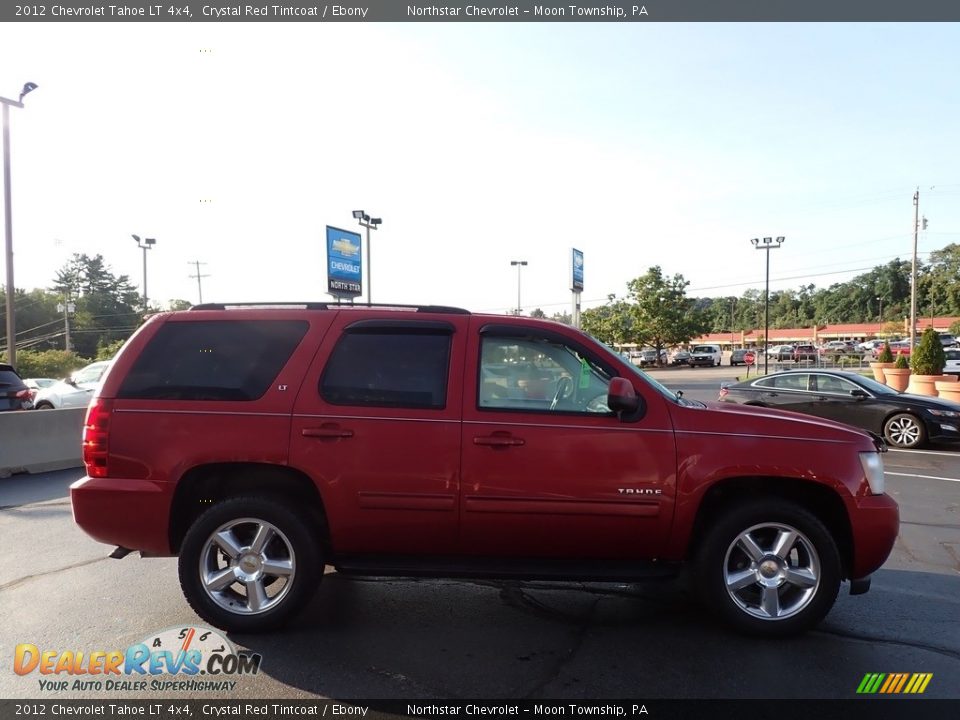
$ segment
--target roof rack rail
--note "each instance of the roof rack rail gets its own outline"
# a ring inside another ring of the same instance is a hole
[[[390,310],[413,310],[424,313],[461,314],[471,314],[469,310],[457,307],[436,305],[418,305],[383,303],[370,304],[366,303],[355,303],[343,304],[324,302],[243,302],[235,303],[205,303],[192,306],[190,311],[208,310],[244,309],[295,309],[318,310],[354,310],[367,309]]]

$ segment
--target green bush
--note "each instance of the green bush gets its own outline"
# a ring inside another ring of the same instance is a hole
[[[924,332],[918,344],[913,350],[910,364],[913,373],[919,375],[941,375],[946,362],[946,356],[939,335],[933,328],[929,327]]]
[[[74,353],[61,350],[33,351],[28,350],[17,351],[17,372],[24,378],[47,378],[60,379],[68,376],[74,371],[90,363],[89,359],[84,358]]]
[[[885,341],[883,348],[878,357],[877,362],[888,363],[894,362],[892,351],[889,341]]]
[[[105,345],[98,345],[96,361],[110,360],[117,354],[126,341],[122,339]]]
[[[895,364],[895,369],[909,369],[910,367],[905,355],[898,355]]]

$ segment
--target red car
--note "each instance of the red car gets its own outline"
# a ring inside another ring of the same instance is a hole
[[[565,325],[533,318],[480,315],[445,307],[389,308],[305,304],[295,307],[198,306],[189,311],[153,315],[121,350],[88,408],[82,443],[87,476],[71,487],[74,520],[95,539],[116,546],[115,558],[137,549],[145,556],[179,556],[180,583],[193,610],[213,625],[237,632],[277,628],[304,607],[329,564],[344,574],[495,577],[633,581],[676,573],[687,565],[704,605],[743,631],[780,636],[813,627],[830,610],[844,579],[853,594],[867,592],[870,575],[886,561],[898,532],[898,506],[884,491],[882,442],[852,427],[773,410],[687,400],[668,391],[593,338]]]

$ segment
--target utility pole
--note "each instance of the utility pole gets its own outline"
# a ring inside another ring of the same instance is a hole
[[[201,274],[200,269],[200,265],[205,265],[206,263],[195,260],[196,261],[189,261],[187,265],[194,265],[196,268],[196,275],[188,275],[192,278],[196,278],[198,286],[198,294],[199,300],[198,304],[203,304],[201,278],[210,277],[210,274]]]
[[[57,309],[62,310],[64,314],[65,334],[65,348],[66,352],[72,352],[72,346],[70,333],[69,314],[75,312],[75,304],[70,301],[70,289],[65,291],[64,297],[64,301],[62,304],[58,304]]]
[[[917,254],[919,222],[919,187],[913,196],[914,214],[913,249],[912,258],[911,285],[911,303],[910,326],[910,342],[911,354],[916,346],[916,302],[917,268]]]

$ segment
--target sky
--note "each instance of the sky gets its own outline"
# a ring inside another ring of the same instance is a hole
[[[363,232],[350,213],[357,209],[384,220],[371,239],[373,301],[442,304],[499,314],[517,306],[518,273],[511,260],[527,260],[520,274],[521,308],[552,313],[570,310],[570,248],[583,250],[585,263],[584,309],[625,294],[628,281],[656,265],[689,281],[688,295],[738,295],[765,282],[764,253],[753,250],[751,237],[785,236],[783,247],[771,253],[771,290],[831,285],[913,252],[913,192],[929,225],[919,236],[919,257],[960,239],[960,86],[960,24],[768,24],[438,23],[302,24],[31,23],[7,27],[0,49],[0,95],[16,98],[25,80],[40,85],[11,116],[14,263],[17,288],[47,287],[72,253],[102,254],[112,270],[142,289],[142,255],[131,234],[157,239],[147,258],[150,302],[199,299],[194,262],[200,260],[204,301],[327,301],[325,225]]]

